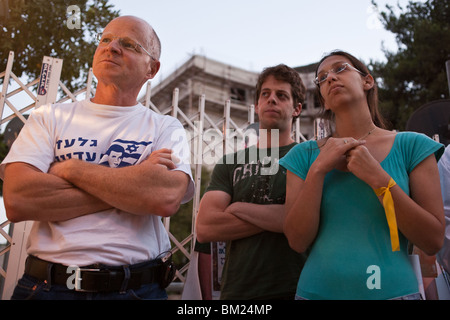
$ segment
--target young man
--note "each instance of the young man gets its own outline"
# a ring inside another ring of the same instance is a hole
[[[4,197],[7,216],[13,222],[35,220],[28,239],[25,273],[13,295],[12,299],[125,299],[139,297],[147,299],[167,299],[161,269],[165,267],[160,258],[170,249],[170,241],[160,218],[173,215],[181,203],[191,200],[193,193],[193,183],[188,159],[181,156],[190,154],[186,140],[170,139],[174,130],[185,131],[175,118],[158,115],[136,101],[139,91],[146,81],[153,78],[159,70],[160,42],[154,30],[147,22],[133,16],[123,16],[113,20],[105,27],[93,60],[93,70],[98,82],[95,97],[89,100],[65,104],[45,105],[33,111],[0,168],[0,173],[4,181]],[[123,148],[119,168],[107,161],[108,149]],[[173,162],[172,154],[181,159],[178,163]]]
[[[197,221],[197,237],[200,242],[226,241],[226,259],[222,276],[221,299],[294,299],[297,281],[306,255],[295,253],[289,246],[283,232],[286,172],[283,168],[278,166],[278,160],[296,144],[292,138],[291,131],[293,120],[300,114],[305,95],[305,88],[299,75],[296,71],[284,65],[264,69],[259,78],[256,90],[256,109],[259,119],[260,131],[258,145],[248,148],[231,155],[227,155],[215,166],[209,186],[201,201]]]

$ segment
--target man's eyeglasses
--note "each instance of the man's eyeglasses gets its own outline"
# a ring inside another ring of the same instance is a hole
[[[96,40],[99,46],[106,46],[112,42],[113,40],[117,39],[119,44],[123,49],[133,51],[137,53],[141,53],[141,49],[142,50],[154,60],[157,61],[142,45],[128,37],[119,37],[108,34],[104,35],[103,33],[98,33],[96,37]]]
[[[318,86],[327,80],[328,76],[330,72],[336,74],[338,74],[349,68],[358,72],[364,76],[365,74],[348,63],[344,62],[344,63],[338,65],[334,67],[326,72],[320,72],[316,78],[315,77],[314,83]]]

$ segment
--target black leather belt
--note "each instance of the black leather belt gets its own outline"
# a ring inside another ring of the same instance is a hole
[[[49,285],[56,284],[65,286],[76,291],[89,292],[122,292],[131,289],[136,289],[145,284],[153,283],[157,283],[161,275],[161,265],[158,260],[154,260],[148,263],[142,263],[135,265],[128,266],[110,267],[99,265],[94,265],[83,267],[70,267],[42,260],[33,256],[27,256],[24,273],[41,281],[46,281]]]

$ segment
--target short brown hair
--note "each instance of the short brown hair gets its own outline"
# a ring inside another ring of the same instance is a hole
[[[256,86],[255,103],[258,104],[259,99],[264,81],[270,76],[272,76],[279,81],[282,81],[291,84],[291,93],[293,100],[293,108],[295,108],[299,103],[303,104],[305,99],[306,89],[300,76],[298,72],[284,64],[278,64],[280,65],[265,68],[261,73],[258,78],[257,84]],[[292,119],[294,120],[299,116],[296,116]]]

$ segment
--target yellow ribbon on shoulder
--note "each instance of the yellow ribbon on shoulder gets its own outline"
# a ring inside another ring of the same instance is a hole
[[[382,196],[384,193],[383,201],[383,205],[390,232],[391,243],[392,251],[399,251],[400,249],[398,231],[395,213],[395,209],[393,200],[392,195],[390,189],[391,188],[396,185],[396,182],[391,178],[387,187],[383,187],[378,189],[374,189],[377,196]]]

